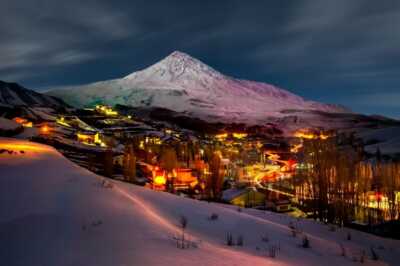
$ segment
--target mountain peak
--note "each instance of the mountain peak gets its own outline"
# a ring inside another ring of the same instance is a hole
[[[223,75],[216,70],[207,65],[201,61],[193,57],[186,53],[179,51],[174,51],[166,57],[160,61],[139,72],[135,72],[125,77],[126,80],[135,79],[139,76],[144,77],[152,77],[157,76],[162,79],[170,80],[170,81],[180,77],[188,75],[193,78],[197,76],[220,77]]]
[[[193,58],[193,57],[186,53],[185,53],[177,50],[173,52],[166,57],[167,58],[171,57],[172,58]]]

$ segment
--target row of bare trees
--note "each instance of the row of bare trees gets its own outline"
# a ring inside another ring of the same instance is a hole
[[[391,161],[384,161],[378,156],[372,159],[367,160],[364,155],[362,144],[354,139],[343,135],[339,135],[325,140],[320,139],[304,140],[302,152],[300,156],[302,167],[293,178],[293,182],[300,205],[308,207],[320,221],[336,223],[341,225],[356,220],[371,223],[375,223],[390,219],[399,219],[400,206],[397,192],[400,191],[400,163]],[[372,196],[374,204],[370,204]]]

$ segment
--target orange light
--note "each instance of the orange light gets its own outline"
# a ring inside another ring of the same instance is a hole
[[[17,142],[11,141],[9,142],[6,140],[2,141],[0,141],[0,147],[4,149],[14,150],[17,151],[21,150],[28,151],[38,151],[36,152],[50,151],[51,149],[47,147],[38,145],[39,144],[32,144],[25,142]]]
[[[154,184],[158,186],[161,186],[166,184],[166,178],[163,176],[156,176],[153,181],[154,181]]]
[[[46,125],[45,125],[40,128],[40,132],[43,134],[48,134],[50,132],[50,128]]]
[[[300,130],[294,133],[294,137],[306,139],[318,139],[325,140],[329,138],[330,136],[322,132],[318,133],[308,132],[310,131],[306,130],[302,129],[304,130]]]
[[[17,123],[20,124],[25,127],[32,127],[33,125],[33,123],[24,118],[19,117],[16,117],[12,119]]]
[[[228,136],[228,134],[226,133],[221,133],[223,134],[218,134],[214,136],[219,140],[223,140],[227,138]]]
[[[242,139],[247,137],[247,134],[245,133],[233,133],[233,137],[238,139]]]

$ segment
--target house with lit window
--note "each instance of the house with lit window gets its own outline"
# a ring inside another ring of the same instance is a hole
[[[266,196],[264,193],[260,192],[254,187],[247,187],[243,188],[233,188],[223,191],[222,200],[233,205],[239,206],[242,207],[249,207],[264,206],[265,204]]]
[[[25,118],[20,117],[16,117],[12,119],[12,120],[21,125],[24,127],[33,127],[33,123],[27,119]]]
[[[175,190],[184,190],[195,187],[198,183],[197,177],[192,174],[192,169],[186,168],[178,168],[173,170],[174,181],[173,185]]]
[[[99,146],[105,147],[106,145],[102,140],[99,132],[95,131],[79,131],[76,133],[77,139],[78,141],[83,144],[88,145],[101,145]]]

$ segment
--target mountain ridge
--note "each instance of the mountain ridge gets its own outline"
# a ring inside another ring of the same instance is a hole
[[[68,105],[62,100],[56,97],[40,93],[33,90],[28,89],[14,82],[7,82],[0,80],[0,105],[7,107],[24,106],[30,106],[55,107],[68,107]]]
[[[68,103],[78,107],[91,106],[97,103],[103,103],[112,105],[119,104],[137,107],[160,107],[186,113],[196,117],[224,121],[238,120],[250,123],[258,123],[270,116],[282,116],[281,111],[287,109],[314,110],[337,113],[350,111],[342,107],[307,100],[286,90],[270,84],[234,78],[223,74],[213,68],[183,52],[175,51],[160,61],[142,70],[134,72],[119,79],[102,81],[80,86],[50,91],[49,94],[63,99]],[[75,93],[78,88],[80,93]]]

